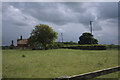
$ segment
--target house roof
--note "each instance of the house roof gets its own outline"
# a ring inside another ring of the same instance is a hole
[[[21,39],[23,40],[19,39],[17,40],[17,44],[27,44],[27,41],[29,40],[25,39]]]

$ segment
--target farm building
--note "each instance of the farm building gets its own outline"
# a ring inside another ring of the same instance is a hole
[[[16,49],[14,48],[21,49],[31,49],[35,47],[33,46],[29,46],[27,42],[28,42],[28,39],[22,39],[22,36],[20,36],[20,39],[17,39],[17,46],[14,46],[13,40],[12,39],[12,44],[9,46],[13,49]]]
[[[22,39],[22,35],[19,40],[18,38],[17,41],[17,46],[19,49],[23,49],[28,48],[27,40],[28,41],[27,39]]]
[[[11,43],[10,48],[14,49],[13,48],[15,49],[16,47],[14,45],[14,41],[12,39],[12,45]]]

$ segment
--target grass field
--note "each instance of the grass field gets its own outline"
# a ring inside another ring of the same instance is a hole
[[[49,78],[65,76],[70,76],[84,73],[93,71],[102,69],[111,67],[118,66],[118,50],[81,50],[63,49],[55,49],[51,50],[4,50],[2,51],[3,65],[2,64],[3,71],[2,71],[4,79],[5,78]],[[107,78],[118,77],[118,72],[116,73],[112,73],[113,76],[109,75],[107,76],[103,76],[104,78],[109,77]],[[22,55],[25,55],[25,57],[22,57]]]

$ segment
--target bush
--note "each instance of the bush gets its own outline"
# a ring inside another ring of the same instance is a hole
[[[106,46],[108,47],[106,48],[110,49],[114,49],[117,48],[118,50],[119,46],[120,45],[111,44]]]
[[[5,49],[10,49],[10,46],[2,46],[3,51]]]
[[[76,45],[78,44],[72,41],[68,42],[63,42],[63,44],[72,45]]]
[[[64,46],[65,45],[61,42],[54,42],[56,43],[47,45],[46,49],[57,49]]]
[[[53,48],[56,49],[57,49],[64,46],[64,43],[60,42],[55,42]]]

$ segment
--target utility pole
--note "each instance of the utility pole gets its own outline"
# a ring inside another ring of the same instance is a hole
[[[90,21],[90,29],[92,35],[92,22],[94,21]]]
[[[90,26],[91,36],[92,34],[92,22],[94,21],[90,21]],[[92,43],[92,37],[91,39],[91,45]]]
[[[61,33],[62,42],[63,44],[63,33]]]
[[[58,38],[59,40],[60,43],[60,38]]]

